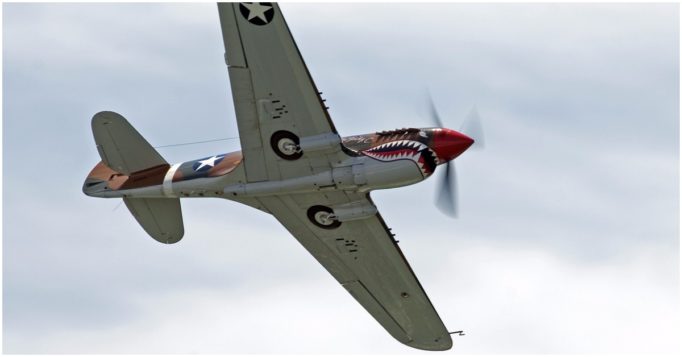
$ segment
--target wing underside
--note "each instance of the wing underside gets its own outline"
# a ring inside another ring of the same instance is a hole
[[[329,169],[329,162],[337,161],[341,148],[339,144],[321,153],[303,151],[303,157],[288,161],[275,154],[272,148],[273,134],[282,131],[290,132],[303,141],[308,138],[330,137],[340,139],[277,4],[273,3],[219,3],[218,7],[230,79],[245,167],[247,182],[253,182],[282,179],[299,176],[303,173],[315,173]]]
[[[345,192],[332,192],[324,194],[320,193],[263,197],[258,199],[297,239],[392,336],[401,342],[412,347],[428,350],[446,350],[451,348],[452,341],[444,325],[379,214],[369,218],[344,222],[338,228],[332,229],[319,228],[307,218],[306,211],[308,207],[321,204],[331,206],[364,200],[368,203],[369,197]]]

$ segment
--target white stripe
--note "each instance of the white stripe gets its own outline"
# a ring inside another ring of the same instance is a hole
[[[163,191],[165,196],[170,197],[178,197],[173,193],[172,186],[172,180],[174,176],[175,173],[181,164],[182,163],[177,163],[173,165],[172,165],[166,174],[164,178],[163,185]]]

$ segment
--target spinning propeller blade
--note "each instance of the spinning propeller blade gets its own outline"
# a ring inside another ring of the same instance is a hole
[[[441,178],[436,199],[436,206],[446,215],[456,219],[458,214],[457,189],[456,171],[454,162],[451,161],[446,163],[444,172],[441,176]]]
[[[456,219],[458,215],[458,207],[457,176],[454,161],[448,161],[445,165],[437,190],[436,205],[445,215]],[[475,141],[472,147],[479,149],[484,148],[484,138],[482,124],[476,107],[474,106],[460,127],[460,132],[470,137]],[[430,118],[432,122],[436,127],[443,128],[444,126],[432,98],[428,93],[428,98],[430,113]]]
[[[483,129],[480,117],[477,109],[475,105],[465,119],[461,126],[459,131],[474,139],[475,141],[473,146],[472,144],[472,148],[480,149],[484,149],[484,136]]]
[[[430,94],[428,94],[428,100],[430,108],[430,117],[435,127],[442,128],[444,127],[436,108],[432,98]]]

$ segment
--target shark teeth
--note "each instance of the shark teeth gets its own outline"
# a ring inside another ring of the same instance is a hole
[[[362,152],[366,155],[381,161],[392,161],[404,159],[408,159],[415,162],[425,177],[429,176],[433,173],[435,166],[439,164],[438,156],[426,145],[417,141],[407,140],[397,140],[379,145]]]
[[[378,152],[390,150],[395,149],[406,149],[419,151],[423,150],[428,147],[420,142],[405,140],[392,141],[394,142],[385,143],[373,148],[367,150],[364,152]]]

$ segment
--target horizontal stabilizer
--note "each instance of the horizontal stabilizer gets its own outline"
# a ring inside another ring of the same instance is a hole
[[[126,205],[138,222],[149,235],[156,240],[162,243],[171,244],[178,242],[184,236],[184,230],[180,202],[179,198],[127,198],[123,198]]]
[[[116,113],[107,111],[96,113],[92,120],[92,129],[97,148],[102,160],[109,168],[126,175],[160,165],[169,165],[162,157],[129,123],[124,117]]]

